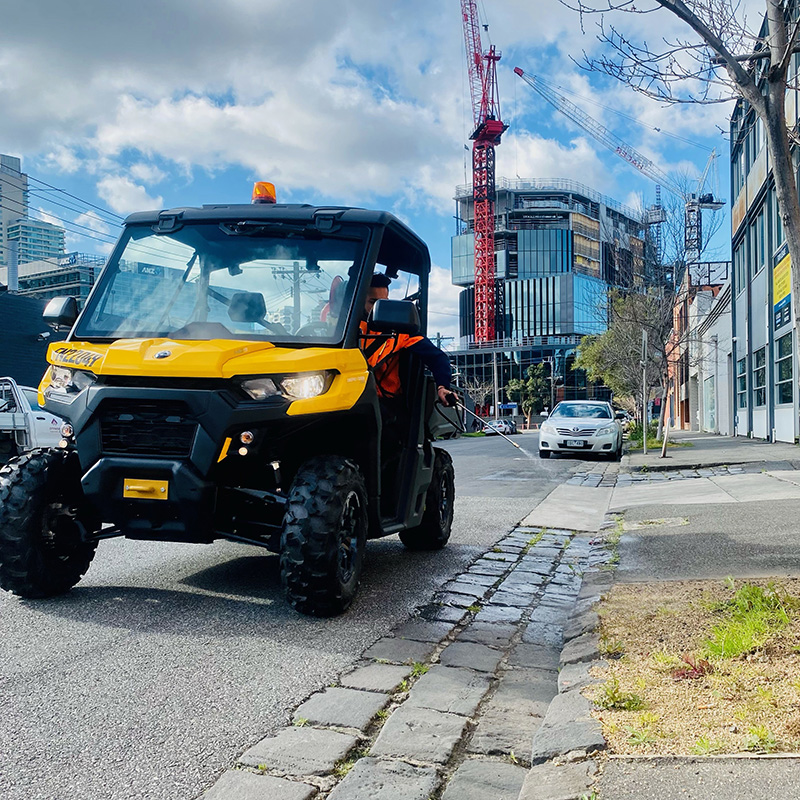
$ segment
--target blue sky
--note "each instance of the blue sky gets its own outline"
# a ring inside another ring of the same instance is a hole
[[[335,4],[313,0],[291,4],[277,0],[219,0],[215,3],[99,0],[68,4],[55,0],[33,0],[4,10],[0,39],[0,151],[23,158],[23,171],[110,212],[104,213],[33,183],[33,215],[68,221],[68,249],[93,252],[108,249],[104,243],[80,236],[82,224],[106,240],[117,232],[118,216],[148,207],[248,201],[253,180],[273,180],[281,201],[344,204],[388,208],[409,223],[429,244],[434,262],[432,328],[452,335],[457,325],[457,290],[449,284],[450,237],[454,231],[454,188],[464,181],[464,148],[471,126],[459,2],[343,0]],[[498,152],[498,177],[563,177],[578,180],[624,203],[651,204],[655,186],[547,105],[511,71],[516,66],[571,90],[570,98],[667,170],[698,174],[712,146],[720,152],[721,194],[728,198],[727,105],[664,108],[607,79],[580,71],[569,58],[597,48],[592,21],[583,33],[578,18],[555,0],[485,0],[478,4],[490,31],[482,34],[503,52],[499,75],[503,117],[511,125]],[[681,32],[681,25],[665,11],[632,20],[648,38]],[[655,126],[697,143],[699,147],[653,131]],[[645,123],[648,128],[608,111],[616,108]],[[724,234],[718,256],[728,258]]]

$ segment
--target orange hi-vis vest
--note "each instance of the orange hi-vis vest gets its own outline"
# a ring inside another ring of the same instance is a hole
[[[362,338],[360,344],[369,365],[372,369],[376,381],[378,396],[382,398],[391,398],[399,396],[402,392],[399,370],[400,353],[405,349],[423,340],[424,336],[414,336],[400,333],[384,339],[380,338]],[[361,321],[360,327],[363,334],[369,332],[366,321]]]

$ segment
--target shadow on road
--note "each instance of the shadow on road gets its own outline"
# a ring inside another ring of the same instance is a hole
[[[183,578],[170,587],[100,586],[79,585],[66,595],[52,599],[21,602],[42,614],[52,615],[80,623],[118,628],[141,633],[199,637],[294,637],[291,632],[307,634],[323,627],[330,633],[338,626],[373,625],[376,617],[392,617],[424,600],[481,552],[479,548],[456,544],[441,551],[421,553],[406,551],[398,541],[382,540],[368,544],[367,560],[358,597],[349,611],[337,618],[317,619],[300,615],[287,604],[280,581],[278,555],[262,553],[238,557],[212,565]]]

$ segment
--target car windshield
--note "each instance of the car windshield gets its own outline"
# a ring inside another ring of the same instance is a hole
[[[607,406],[597,404],[584,404],[578,403],[563,404],[556,405],[551,417],[570,418],[611,419],[611,414]]]
[[[259,225],[189,224],[169,234],[157,234],[149,227],[130,227],[125,233],[121,250],[109,262],[75,330],[77,338],[166,338],[198,340],[233,338],[274,341],[331,343],[341,340],[362,259],[367,229],[350,227],[348,234],[325,235],[302,226]]]

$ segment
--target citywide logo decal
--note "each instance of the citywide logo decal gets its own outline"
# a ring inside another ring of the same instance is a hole
[[[71,348],[64,347],[55,349],[52,353],[51,357],[54,363],[67,364],[90,367],[98,360],[102,357],[103,354]]]

